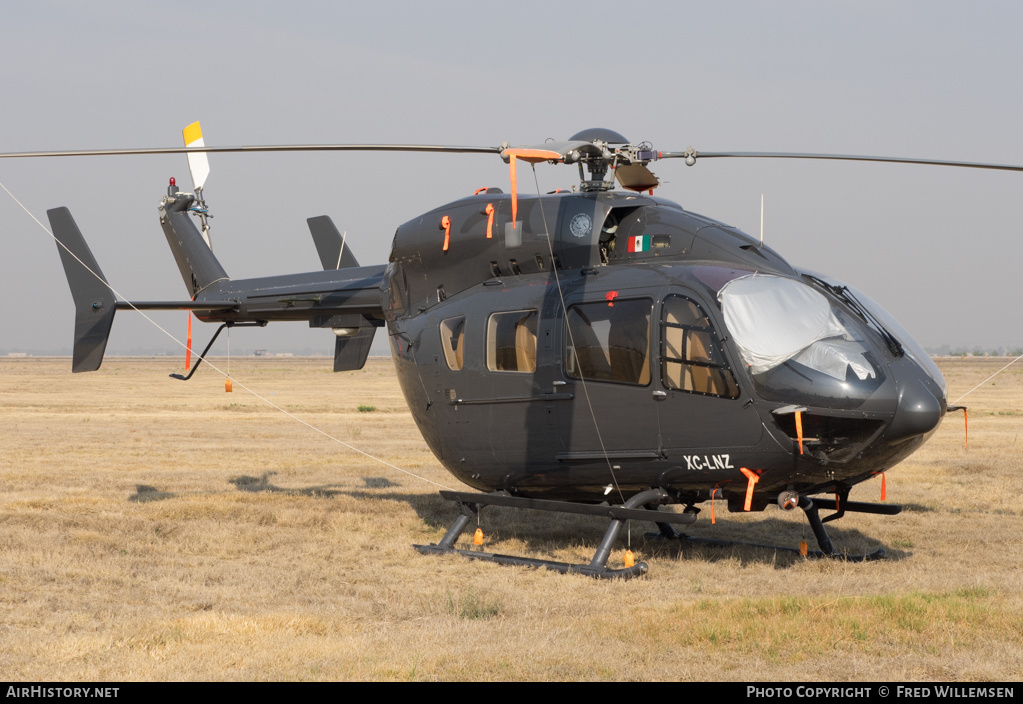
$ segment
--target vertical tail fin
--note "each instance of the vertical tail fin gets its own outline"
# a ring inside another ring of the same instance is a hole
[[[373,340],[376,328],[371,326],[357,328],[357,333],[344,336],[337,335],[335,345],[334,372],[359,370],[363,368],[369,353]]]
[[[47,211],[52,231],[58,242],[58,249],[76,308],[76,313],[72,371],[76,373],[94,371],[100,367],[108,340],[116,308],[116,299],[74,220],[66,206]]]
[[[307,223],[324,270],[334,270],[359,267],[358,261],[328,215],[307,218]],[[353,328],[335,328],[334,372],[358,370],[364,367],[374,336],[376,328],[371,325]]]
[[[359,267],[358,262],[349,248],[345,246],[344,240],[329,216],[324,215],[306,219],[324,270],[330,270]]]
[[[194,200],[193,196],[177,192],[170,193],[162,205],[161,225],[178,266],[179,270],[192,298],[216,282],[230,279],[218,261],[189,216],[189,209]]]

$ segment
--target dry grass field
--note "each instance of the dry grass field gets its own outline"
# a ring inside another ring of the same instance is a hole
[[[434,486],[356,453],[260,402],[238,386],[226,395],[222,378],[206,368],[186,384],[166,378],[181,361],[111,358],[98,373],[71,376],[69,360],[0,359],[0,671],[10,680],[883,680],[1017,680],[1023,677],[1023,440],[1023,361],[970,395],[969,447],[965,449],[962,413],[950,415],[926,447],[888,474],[888,500],[908,507],[896,518],[853,514],[828,526],[837,546],[856,551],[886,546],[889,559],[867,564],[804,560],[793,554],[757,548],[667,544],[642,537],[647,525],[632,526],[632,548],[652,569],[640,580],[610,581],[417,554],[410,544],[438,541],[455,515]],[[436,483],[459,486],[431,456],[406,410],[388,360],[372,360],[363,371],[332,375],[329,360],[235,358],[232,375],[282,408],[339,439]],[[485,510],[482,523],[491,551],[588,562],[605,526],[602,520]],[[706,510],[689,534],[793,545],[810,532],[801,513],[728,514],[719,506],[716,526]],[[941,361],[953,400],[1008,361],[994,358]],[[881,485],[879,481],[857,486],[851,498],[875,502]],[[621,566],[621,544],[609,563]]]

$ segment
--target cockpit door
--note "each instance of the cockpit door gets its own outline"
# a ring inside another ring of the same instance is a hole
[[[763,426],[749,394],[739,385],[733,361],[728,354],[718,331],[719,326],[708,313],[709,307],[692,293],[681,288],[663,298],[658,326],[658,376],[664,394],[658,406],[662,446],[671,458],[688,450],[700,450],[702,454],[730,448],[750,447],[758,443],[762,436]]]

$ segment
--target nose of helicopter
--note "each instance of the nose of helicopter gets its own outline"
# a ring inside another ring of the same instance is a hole
[[[946,411],[947,401],[942,386],[918,365],[907,360],[895,370],[896,382],[898,390],[898,400],[895,414],[886,436],[889,442],[894,443],[901,442],[915,437],[927,435],[936,429]]]

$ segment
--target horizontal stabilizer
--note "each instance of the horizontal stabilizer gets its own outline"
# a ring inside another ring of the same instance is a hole
[[[205,311],[223,311],[236,310],[240,304],[235,301],[117,301],[116,305],[118,309],[142,311],[143,310],[178,310]]]
[[[324,215],[306,219],[324,270],[331,270],[358,267],[359,264],[349,248],[345,246],[344,240],[329,216]]]
[[[364,367],[373,339],[376,328],[372,326],[361,327],[354,335],[338,336],[335,343],[334,372],[359,370]]]
[[[58,249],[76,308],[75,332],[73,351],[73,373],[95,371],[100,367],[108,340],[116,308],[116,299],[74,220],[66,206],[47,211],[52,231],[58,242]]]

